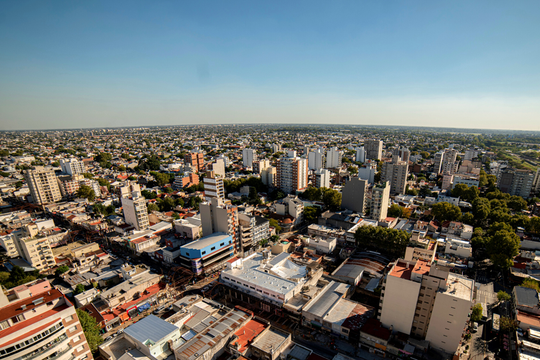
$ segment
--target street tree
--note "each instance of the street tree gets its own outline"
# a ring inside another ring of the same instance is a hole
[[[458,221],[461,217],[461,211],[459,207],[451,204],[447,202],[439,202],[441,203],[434,204],[432,208],[432,213],[435,218],[441,222],[448,221]]]

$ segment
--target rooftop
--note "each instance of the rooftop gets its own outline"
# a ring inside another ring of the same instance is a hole
[[[451,273],[449,273],[447,281],[448,286],[446,290],[442,290],[442,294],[443,293],[468,301],[472,301],[473,297],[474,281],[470,279]]]
[[[401,260],[398,260],[397,262],[389,274],[391,276],[408,280],[410,280],[412,271],[413,270],[415,265],[413,262],[409,262]]]
[[[277,329],[278,328],[270,327],[270,329],[266,332],[257,338],[252,344],[252,346],[261,350],[265,352],[271,352],[275,349],[280,348],[283,343],[287,340],[290,334]]]
[[[539,303],[539,299],[538,294],[536,290],[520,286],[515,286],[515,290],[517,305],[529,307],[533,308],[538,307]]]
[[[150,315],[131,325],[124,330],[126,334],[135,339],[148,346],[151,346],[148,340],[154,343],[158,342],[173,332],[179,331],[179,328],[153,315]]]
[[[254,319],[252,319],[241,328],[234,334],[239,338],[230,344],[234,346],[237,344],[241,346],[237,350],[242,353],[246,350],[249,344],[261,333],[266,329],[269,325]]]
[[[231,238],[231,236],[225,233],[221,232],[217,232],[190,243],[182,246],[181,248],[186,249],[191,249],[200,250],[217,242],[225,240],[229,238]]]

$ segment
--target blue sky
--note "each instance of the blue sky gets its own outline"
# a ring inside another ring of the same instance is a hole
[[[77,1],[4,1],[0,5],[0,130],[212,123],[324,123],[444,126],[540,130],[540,1],[316,1]]]

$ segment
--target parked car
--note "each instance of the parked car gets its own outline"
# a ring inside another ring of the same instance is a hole
[[[164,308],[164,306],[159,306],[159,307],[155,309],[153,313],[155,314],[159,314]]]

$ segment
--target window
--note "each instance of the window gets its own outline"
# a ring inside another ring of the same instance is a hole
[[[9,327],[9,324],[7,320],[3,321],[1,321],[0,324],[0,330],[1,330],[5,329]]]
[[[77,331],[77,326],[71,326],[73,327],[69,328],[69,332],[72,333],[76,331]]]
[[[73,315],[71,315],[65,318],[66,323],[67,322],[71,322],[69,321],[73,320]]]
[[[202,255],[205,255],[206,253],[206,251],[202,251]]]
[[[257,291],[262,293],[262,290],[258,289],[257,290]]]
[[[232,240],[231,241],[230,239],[229,244],[232,244]]]
[[[224,279],[229,280],[230,280],[228,277],[224,276]]]
[[[256,288],[252,286],[249,286],[251,287],[249,288],[254,290]]]
[[[225,245],[225,243],[220,243],[220,247]]]
[[[344,329],[343,327],[342,331],[343,333],[348,334],[349,332],[349,330],[348,329]]]
[[[84,345],[80,345],[82,346],[77,347],[76,351],[78,352],[82,352],[84,349]]]
[[[233,279],[230,280],[235,283],[237,282]]]
[[[88,358],[88,354],[86,354],[79,360],[86,360]]]

